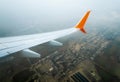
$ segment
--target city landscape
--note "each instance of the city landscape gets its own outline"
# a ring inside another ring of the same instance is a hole
[[[41,58],[22,58],[18,56],[22,54],[19,52],[14,54],[14,58],[8,59],[8,61],[4,62],[0,61],[0,75],[1,73],[0,80],[2,82],[50,82],[78,82],[80,81],[76,81],[71,77],[73,76],[77,73],[79,73],[85,77],[89,82],[119,82],[120,80],[120,50],[119,52],[120,46],[120,41],[118,28],[117,27],[113,29],[109,29],[105,28],[101,29],[100,28],[99,31],[95,31],[99,29],[90,29],[92,33],[86,34],[85,35],[80,33],[79,32],[59,40],[59,41],[64,43],[64,45],[60,47],[48,46],[50,45],[44,44],[36,47],[30,48],[33,50],[41,54]]]

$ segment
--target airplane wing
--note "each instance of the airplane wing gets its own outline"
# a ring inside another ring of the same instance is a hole
[[[26,35],[20,36],[10,37],[0,38],[0,57],[3,57],[10,54],[20,51],[24,51],[33,52],[28,49],[31,47],[33,47],[50,41],[56,42],[52,40],[54,40],[61,37],[68,35],[77,31],[80,30],[84,33],[86,33],[84,29],[84,26],[87,19],[89,15],[90,11],[88,11],[79,23],[73,28],[66,29],[58,31],[51,32],[45,33],[36,34],[30,35]]]

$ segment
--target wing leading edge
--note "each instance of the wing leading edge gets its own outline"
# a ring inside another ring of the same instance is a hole
[[[78,29],[82,31],[84,33],[86,33],[84,29],[84,26],[89,15],[90,11],[88,11],[82,19],[75,27],[75,28],[66,29],[64,30],[56,31],[52,32],[44,33],[29,35],[20,36],[12,37],[0,38],[0,57],[1,57],[17,52],[23,50],[29,49],[31,47],[38,46],[36,45],[42,44],[47,42],[52,41],[58,38],[71,34],[77,31],[78,31]]]

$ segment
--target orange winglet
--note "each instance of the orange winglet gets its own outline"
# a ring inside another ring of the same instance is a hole
[[[82,20],[74,27],[80,29],[83,33],[87,33],[86,32],[84,29],[84,28],[86,21],[87,20],[90,13],[90,11],[87,11],[87,12],[82,19]]]

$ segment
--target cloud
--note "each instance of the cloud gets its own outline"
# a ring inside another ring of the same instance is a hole
[[[104,24],[114,23],[111,21],[115,21],[114,22],[119,20],[120,16],[119,14],[120,14],[119,10],[120,10],[118,6],[120,1],[116,0],[100,0],[98,1],[94,0],[0,0],[0,31],[2,31],[4,29],[5,34],[7,32],[8,34],[15,33],[36,33],[36,28],[38,33],[39,32],[44,31],[42,32],[48,31],[57,30],[71,27],[75,25],[80,19],[87,10],[92,10],[88,23],[98,26],[101,24],[106,25]]]

